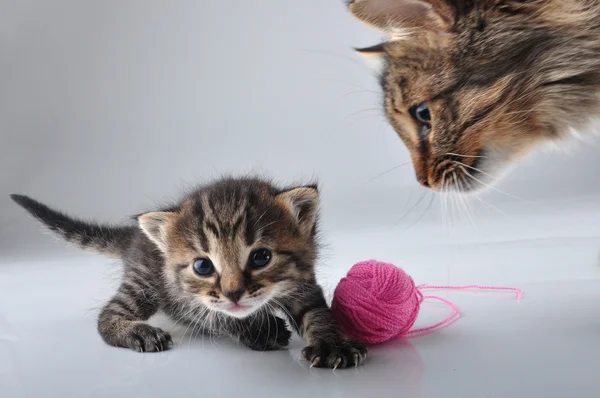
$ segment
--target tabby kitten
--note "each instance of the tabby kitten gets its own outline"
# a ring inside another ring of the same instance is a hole
[[[436,190],[454,190],[473,191],[489,186],[509,165],[545,142],[557,141],[588,125],[592,117],[598,117],[600,92],[600,0],[349,0],[348,5],[352,15],[385,33],[384,43],[357,50],[363,54],[382,60],[383,67],[380,79],[384,94],[384,108],[388,119],[410,152],[417,179],[424,186]]]
[[[25,196],[12,194],[11,198],[63,239],[80,247],[122,260],[124,267],[122,282],[116,294],[101,311],[98,322],[98,331],[106,343],[142,352],[167,350],[172,344],[171,334],[144,322],[160,309],[176,321],[196,330],[229,337],[255,350],[272,350],[287,346],[291,336],[285,321],[276,314],[278,309],[301,336],[305,336],[308,345],[301,353],[313,366],[339,368],[358,365],[365,360],[367,349],[349,340],[340,333],[315,276],[318,191],[314,185],[281,190],[259,179],[223,179],[193,191],[174,207],[137,216],[137,225],[110,226],[89,223],[72,218]]]

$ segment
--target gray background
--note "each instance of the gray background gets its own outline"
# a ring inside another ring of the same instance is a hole
[[[396,222],[416,203],[423,191],[416,185],[410,164],[364,184],[381,173],[408,160],[408,153],[381,115],[379,90],[372,70],[350,48],[373,43],[379,35],[351,18],[340,0],[180,1],[150,1],[0,0],[0,135],[0,252],[15,254],[44,247],[48,239],[36,233],[31,221],[6,198],[12,192],[26,193],[52,205],[85,216],[114,221],[174,197],[186,186],[227,173],[241,174],[255,171],[285,183],[318,177],[322,184],[324,221],[331,229]],[[584,144],[572,153],[543,153],[521,165],[500,184],[502,190],[526,199],[598,193],[599,150],[596,144]],[[488,192],[487,201],[512,200],[504,194]],[[424,212],[428,197],[404,220]]]

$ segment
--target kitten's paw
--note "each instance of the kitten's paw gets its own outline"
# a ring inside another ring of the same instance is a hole
[[[321,367],[334,369],[358,366],[364,362],[367,354],[367,350],[366,346],[356,342],[341,339],[336,341],[321,340],[312,345],[305,347],[301,354],[301,358],[305,359],[311,362],[311,367]]]
[[[284,320],[278,317],[273,316],[266,319],[253,321],[253,324],[247,330],[245,334],[240,337],[240,341],[251,349],[259,351],[264,351],[277,350],[285,347],[288,345],[292,335],[288,329]]]
[[[139,323],[132,326],[124,340],[124,345],[129,348],[139,352],[158,352],[167,350],[172,347],[173,342],[170,334],[158,328],[143,323]]]

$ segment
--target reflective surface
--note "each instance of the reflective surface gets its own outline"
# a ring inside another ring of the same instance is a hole
[[[309,368],[307,363],[297,360],[303,343],[296,337],[289,350],[261,354],[225,341],[191,336],[159,316],[151,321],[174,332],[175,346],[169,353],[143,354],[104,345],[95,329],[95,315],[116,286],[119,275],[119,264],[56,246],[42,258],[32,253],[2,260],[0,267],[0,383],[3,397],[75,396],[79,397],[248,396],[289,396],[366,397],[370,395],[402,397],[547,397],[598,397],[600,382],[597,372],[600,353],[600,286],[598,260],[600,239],[593,234],[600,221],[599,209],[584,200],[570,203],[571,212],[565,212],[565,203],[546,204],[543,211],[509,219],[496,217],[480,218],[477,228],[456,224],[456,234],[447,234],[434,222],[419,223],[408,235],[385,229],[328,231],[326,257],[320,268],[320,277],[329,292],[352,263],[372,256],[401,265],[420,283],[515,285],[524,289],[524,299],[516,303],[513,293],[440,292],[461,307],[463,317],[448,328],[423,337],[395,341],[371,348],[366,366],[355,369],[333,371]],[[435,303],[424,303],[417,325],[428,325],[446,316],[449,310]]]

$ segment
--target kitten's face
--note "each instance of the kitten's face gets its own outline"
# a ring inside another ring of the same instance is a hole
[[[313,277],[313,264],[315,257],[314,226],[316,221],[317,191],[310,187],[297,188],[281,193],[274,192],[270,186],[256,181],[232,180],[213,185],[203,189],[187,198],[183,203],[180,210],[163,217],[160,212],[144,216],[140,223],[145,231],[150,231],[154,241],[158,240],[166,261],[165,274],[173,291],[189,300],[233,317],[243,318],[262,308],[267,307],[269,302],[286,296],[301,282]],[[153,220],[165,219],[163,233],[152,233]]]
[[[410,152],[418,181],[425,186],[437,190],[473,191],[490,185],[509,164],[522,157],[542,142],[564,137],[571,127],[580,127],[597,112],[600,87],[600,39],[600,5],[584,6],[585,2],[558,0],[503,1],[499,0],[465,1],[433,0],[356,0],[349,3],[350,11],[360,19],[384,31],[387,39],[383,44],[359,50],[366,55],[379,58],[383,64],[381,82],[384,93],[384,108],[388,119]],[[581,33],[593,28],[597,29],[594,37]]]

